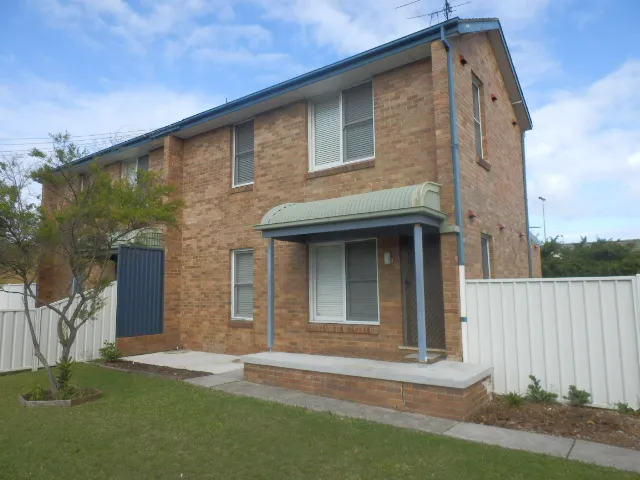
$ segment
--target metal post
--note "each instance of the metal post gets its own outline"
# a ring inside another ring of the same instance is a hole
[[[546,229],[546,223],[545,208],[546,198],[544,198],[540,196],[539,199],[540,199],[542,203],[543,221],[543,228],[544,242],[548,241],[547,240]]]
[[[417,315],[418,337],[418,362],[426,362],[426,326],[425,303],[424,263],[423,260],[423,233],[421,224],[414,224],[414,252],[416,279],[416,295]]]
[[[270,351],[273,349],[274,343],[274,293],[275,289],[274,274],[275,267],[274,258],[274,239],[270,238],[268,241],[267,257],[268,265],[268,347]]]

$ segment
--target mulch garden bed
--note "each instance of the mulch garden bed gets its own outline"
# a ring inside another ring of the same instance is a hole
[[[123,371],[153,375],[180,380],[182,380],[210,375],[212,375],[208,372],[203,372],[153,365],[125,360],[107,361],[98,361],[92,362],[98,365],[106,368]]]
[[[468,421],[486,425],[573,438],[640,450],[640,416],[624,414],[611,410],[588,407],[579,407],[562,404],[546,404],[526,403],[518,408],[506,404],[501,396],[497,396],[489,403],[477,411]]]

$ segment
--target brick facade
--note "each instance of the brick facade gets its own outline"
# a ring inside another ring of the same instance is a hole
[[[490,381],[488,377],[464,389],[434,386],[394,381],[281,368],[247,363],[244,367],[245,381],[298,390],[317,395],[346,400],[354,401],[358,403],[390,408],[460,421],[465,419],[491,398],[484,382]]]
[[[232,188],[232,126],[226,126],[183,140],[173,136],[166,137],[163,148],[150,151],[150,168],[163,172],[166,180],[176,186],[175,194],[184,201],[177,228],[165,232],[166,262],[165,291],[165,332],[161,335],[121,339],[117,343],[128,354],[179,347],[223,353],[241,354],[266,350],[267,335],[267,273],[266,242],[254,228],[269,209],[281,203],[312,201],[433,181],[440,183],[442,208],[449,216],[448,225],[455,225],[446,52],[440,41],[431,43],[431,57],[377,75],[373,78],[376,159],[320,172],[309,172],[308,145],[308,103],[298,102],[257,115],[254,119],[255,156],[254,185]],[[482,34],[456,40],[453,47],[464,51],[470,65],[456,67],[456,77],[462,172],[463,211],[472,208],[480,213],[476,222],[464,221],[469,278],[478,276],[480,231],[494,235],[495,276],[526,276],[526,242],[519,239],[518,230],[525,228],[519,127],[510,125],[514,116],[489,43]],[[404,342],[402,289],[399,236],[378,237],[380,326],[352,326],[309,323],[309,274],[307,245],[275,241],[275,346],[278,351],[343,355],[395,359]],[[459,302],[458,263],[455,232],[441,235],[441,253],[446,346],[449,358],[461,358],[462,349]],[[231,317],[231,250],[244,248],[254,249],[254,322],[233,321]],[[471,70],[485,82],[485,96],[496,90],[500,103],[485,100],[486,134],[491,171],[484,170],[472,157],[473,149],[470,75]],[[66,296],[54,290],[56,269],[40,272],[41,287],[50,299]],[[383,252],[390,252],[395,262],[385,266]],[[507,224],[506,232],[497,232],[497,223]]]

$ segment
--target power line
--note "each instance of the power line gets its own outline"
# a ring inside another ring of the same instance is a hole
[[[141,132],[147,132],[155,129],[136,129],[138,130],[117,131],[100,133],[96,133],[81,135],[70,135],[70,138],[80,138],[102,136],[106,136],[123,134]],[[50,140],[50,137],[0,137],[0,141],[27,140]]]

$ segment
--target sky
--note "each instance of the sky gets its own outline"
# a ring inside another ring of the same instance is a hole
[[[441,9],[443,0],[421,0],[402,8],[394,8],[410,0],[4,0],[0,23],[0,152],[10,155],[35,147],[48,148],[47,134],[68,130],[79,144],[92,148],[159,127],[429,26],[430,17],[408,18]],[[546,237],[560,236],[566,242],[582,238],[640,238],[640,29],[636,28],[640,5],[637,0],[474,0],[454,12],[461,17],[499,17],[535,126],[526,136],[527,169],[531,227],[543,227],[541,196],[546,199]],[[532,230],[542,238],[542,228]]]

